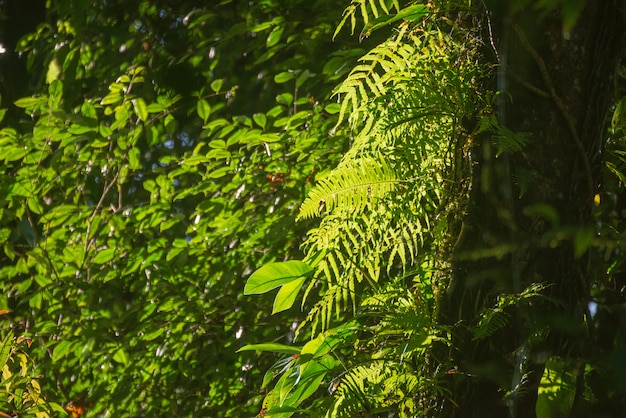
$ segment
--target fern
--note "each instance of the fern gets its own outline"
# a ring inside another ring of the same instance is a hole
[[[343,211],[360,212],[374,201],[392,191],[399,182],[393,171],[383,159],[376,160],[370,159],[365,159],[347,162],[337,168],[326,178],[322,180],[310,191],[309,195],[301,207],[298,218],[308,218],[338,209]]]
[[[493,307],[483,310],[478,323],[473,331],[475,340],[487,338],[491,336],[500,329],[505,327],[509,323],[510,315],[506,310],[513,306],[524,304],[531,306],[537,300],[548,301],[555,304],[559,302],[542,293],[548,287],[540,283],[534,283],[529,286],[520,293],[504,295],[499,296],[497,303]]]
[[[515,153],[521,151],[528,143],[528,135],[524,133],[514,132],[505,127],[501,126],[494,115],[489,115],[480,119],[478,133],[485,132],[491,132],[492,134],[493,142],[496,147],[496,157],[498,157],[504,153]]]
[[[351,34],[354,34],[356,28],[358,17],[356,16],[360,15],[363,21],[364,25],[367,25],[370,21],[379,17],[381,13],[389,14],[392,9],[399,11],[401,10],[398,0],[354,0],[344,11],[342,20],[338,25],[334,33],[333,40],[349,20],[350,22]]]
[[[454,41],[432,21],[425,19],[423,28],[407,22],[401,23],[393,36],[364,55],[335,92],[341,103],[338,125],[352,131],[353,142],[339,166],[313,188],[300,209],[298,219],[321,217],[319,225],[310,231],[303,245],[307,260],[314,260],[315,273],[304,294],[304,302],[312,298],[313,307],[297,330],[297,338],[304,336],[314,338],[321,332],[332,332],[335,325],[351,315],[362,327],[357,339],[349,346],[335,348],[333,353],[343,368],[341,375],[332,378],[333,398],[327,417],[392,414],[402,416],[428,416],[431,406],[420,393],[441,395],[438,367],[432,367],[427,352],[436,341],[446,347],[447,332],[435,326],[435,301],[429,275],[437,263],[425,255],[439,244],[445,232],[441,198],[454,139],[459,137],[457,121],[472,108],[471,82],[476,70],[464,46]],[[400,15],[402,9],[396,1],[376,0],[357,0],[349,6],[338,29],[350,22],[354,31],[359,12],[366,28],[371,29]],[[485,320],[477,328],[477,334],[495,332],[506,320],[506,305],[485,313]],[[397,16],[388,17],[395,10]]]
[[[409,78],[413,76],[410,72],[411,58],[417,54],[415,45],[394,41],[388,41],[375,48],[359,60],[362,64],[356,66],[350,73],[346,80],[335,90],[335,95],[341,97],[342,101],[337,125],[345,121],[346,115],[350,115],[350,125],[356,127],[364,124],[366,128],[362,128],[362,133],[368,133],[375,119],[368,116],[368,110],[367,105],[376,98],[384,96],[397,80]]]
[[[536,181],[536,174],[532,171],[528,169],[521,168],[517,168],[513,173],[513,180],[519,191],[519,198],[523,197],[530,188]]]
[[[412,31],[406,25],[392,39],[377,46],[364,56],[335,93],[343,99],[340,123],[347,121],[355,132],[354,143],[339,166],[313,188],[300,210],[299,219],[322,216],[321,226],[310,231],[304,247],[308,257],[324,252],[324,256],[317,266],[316,279],[325,285],[321,293],[330,292],[317,303],[305,323],[313,324],[313,332],[330,326],[333,316],[345,309],[356,311],[359,295],[366,289],[376,290],[380,282],[406,273],[419,259],[422,247],[431,245],[437,239],[434,227],[443,187],[444,173],[449,164],[446,160],[451,137],[455,137],[456,121],[471,105],[468,85],[476,70],[470,64],[460,68],[465,52],[439,29]],[[451,71],[451,62],[455,63],[456,69]]]
[[[494,334],[498,330],[505,327],[508,323],[510,315],[505,310],[500,302],[498,305],[486,311],[482,314],[478,324],[474,332],[474,339],[479,340],[484,339]]]
[[[493,136],[494,144],[496,147],[496,157],[498,157],[504,153],[515,153],[521,151],[528,143],[527,135],[523,133],[513,132],[505,127],[500,126]]]

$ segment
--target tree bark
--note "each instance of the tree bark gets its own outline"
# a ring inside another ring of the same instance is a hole
[[[527,142],[519,152],[496,154],[494,132],[483,132],[474,136],[472,185],[462,233],[468,236],[459,240],[452,254],[452,277],[442,305],[441,319],[455,328],[450,356],[459,370],[449,380],[450,397],[441,416],[486,417],[534,417],[537,391],[546,358],[554,354],[566,359],[585,358],[594,334],[588,316],[589,292],[592,280],[585,239],[593,235],[596,227],[593,215],[594,198],[601,184],[602,153],[605,145],[606,119],[613,93],[613,76],[622,51],[623,25],[622,2],[617,0],[589,0],[572,32],[565,35],[558,9],[541,18],[535,8],[514,12],[507,10],[482,22],[486,61],[496,58],[499,68],[485,84],[501,91],[496,107],[500,125],[515,133],[522,133]],[[485,339],[475,341],[469,329],[476,324],[483,309],[494,305],[501,293],[518,293],[532,283],[548,284],[547,293],[559,306],[546,302],[531,309],[517,309],[510,315],[507,325]],[[507,400],[502,397],[525,375],[524,387]],[[544,330],[537,339],[538,329]]]

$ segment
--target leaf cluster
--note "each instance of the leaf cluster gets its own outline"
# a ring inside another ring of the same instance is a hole
[[[428,396],[420,397],[417,393],[443,393],[427,353],[434,344],[447,345],[446,331],[436,326],[432,313],[436,311],[432,277],[436,264],[430,255],[444,237],[436,226],[449,164],[451,141],[458,133],[458,120],[472,105],[471,81],[476,70],[468,58],[472,55],[429,18],[414,20],[380,16],[373,13],[368,31],[376,29],[387,23],[397,23],[393,36],[363,55],[334,93],[340,100],[337,129],[346,126],[352,131],[353,142],[339,165],[313,187],[300,209],[300,218],[322,217],[320,225],[311,229],[303,246],[306,263],[314,269],[302,298],[304,307],[309,307],[307,319],[299,324],[298,337],[313,338],[330,333],[353,318],[360,326],[353,330],[349,344],[340,345],[333,353],[336,359],[334,378],[326,382],[333,396],[308,401],[313,409],[323,407],[329,416],[350,416],[398,412],[402,416],[414,416],[429,411]],[[379,6],[374,2],[359,2],[349,7],[340,26],[353,17],[356,9]],[[415,16],[418,6],[398,10],[397,16]],[[281,379],[267,397],[275,397],[285,381]],[[267,414],[283,413],[280,402]],[[426,12],[420,5],[419,13]]]

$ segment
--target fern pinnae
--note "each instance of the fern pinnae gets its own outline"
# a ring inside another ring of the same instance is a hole
[[[394,172],[384,160],[365,159],[340,166],[326,178],[321,180],[311,191],[301,207],[298,219],[305,219],[320,215],[319,210],[322,204],[327,212],[331,212],[335,208],[343,211],[360,212],[374,200],[382,197],[389,193],[400,182]]]

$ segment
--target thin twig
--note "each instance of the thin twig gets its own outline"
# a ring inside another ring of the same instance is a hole
[[[91,230],[91,226],[95,217],[102,206],[104,202],[106,196],[110,190],[116,183],[119,176],[120,171],[119,169],[109,183],[105,185],[101,196],[91,216],[88,221],[85,240],[85,243],[83,265],[85,260],[88,252],[90,242],[89,237]]]

